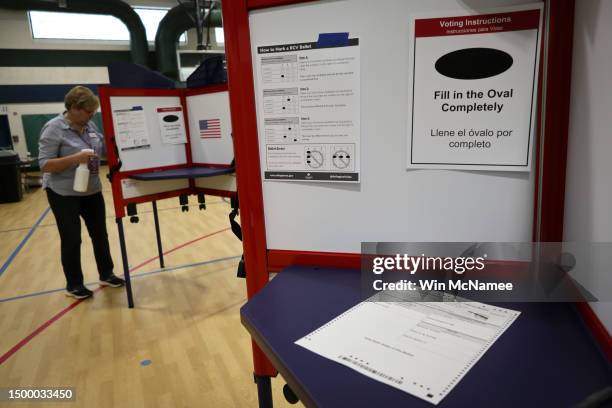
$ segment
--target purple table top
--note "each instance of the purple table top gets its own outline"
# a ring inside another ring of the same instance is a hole
[[[217,168],[195,167],[186,168],[167,170],[136,174],[129,176],[129,178],[133,179],[146,181],[157,180],[174,179],[191,178],[210,177],[225,174],[230,174],[235,172],[234,168]]]
[[[241,309],[242,323],[306,407],[434,407],[430,403],[374,380],[294,344],[294,342],[360,302],[360,274],[358,270],[299,267],[287,267]],[[598,348],[572,305],[553,303],[504,303],[499,306],[522,311],[521,315],[495,343],[437,407],[570,407],[585,399],[588,395],[612,384],[612,368]]]

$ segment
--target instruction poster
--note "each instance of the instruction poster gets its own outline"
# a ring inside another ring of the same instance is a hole
[[[162,143],[167,144],[183,144],[187,143],[182,107],[178,106],[179,107],[171,107],[157,108]]]
[[[259,119],[259,134],[263,141],[262,162],[265,180],[333,182],[359,182],[360,104],[360,63],[359,42],[357,38],[346,38],[343,43],[329,44],[310,42],[261,46],[257,47],[257,92]]]
[[[121,151],[138,149],[150,147],[150,139],[147,131],[145,114],[142,106],[135,106],[130,109],[122,109],[113,111],[115,118],[114,118],[116,141],[118,146]]]
[[[411,103],[408,150],[408,168],[422,168],[511,171],[530,171],[536,113],[537,79],[542,8],[540,4],[495,13],[421,18],[413,18],[411,32],[411,64],[413,68],[410,78]]]

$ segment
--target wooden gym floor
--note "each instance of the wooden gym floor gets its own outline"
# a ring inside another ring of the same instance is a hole
[[[151,203],[138,205],[140,223],[132,224],[124,217],[124,223],[136,308],[128,310],[125,290],[112,288],[99,289],[91,242],[83,224],[82,231],[82,263],[86,283],[95,293],[94,298],[79,302],[63,294],[65,283],[60,263],[59,238],[53,214],[49,211],[44,190],[33,189],[18,203],[0,204],[0,341],[0,387],[72,387],[77,395],[74,403],[0,403],[2,407],[68,407],[257,407],[257,391],[253,382],[250,338],[240,322],[239,310],[246,300],[245,281],[235,277],[239,256],[242,252],[241,244],[228,227],[229,204],[218,197],[207,196],[207,210],[199,211],[194,197],[190,197],[190,212],[180,212],[178,198],[159,201],[158,208],[166,268],[159,268]],[[110,186],[103,175],[109,237],[117,276],[123,274]],[[272,380],[275,407],[289,407],[282,394],[283,381],[280,376]]]

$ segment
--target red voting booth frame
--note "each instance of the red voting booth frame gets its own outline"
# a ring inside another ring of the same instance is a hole
[[[227,85],[214,85],[203,88],[187,89],[156,89],[134,88],[115,88],[107,86],[100,86],[99,91],[107,152],[109,168],[117,166],[119,162],[115,140],[112,110],[110,103],[110,97],[133,96],[153,97],[157,96],[176,96],[180,97],[185,124],[189,123],[186,97],[191,96],[227,91]],[[185,126],[187,137],[185,148],[187,162],[183,164],[147,168],[125,171],[117,170],[112,176],[111,180],[115,212],[116,218],[125,217],[125,205],[133,203],[141,203],[178,196],[182,194],[194,194],[202,191],[207,194],[230,197],[236,194],[232,192],[200,188],[196,188],[192,178],[189,182],[189,188],[181,190],[159,193],[132,198],[124,198],[121,186],[121,180],[128,178],[133,175],[175,169],[199,167],[220,168],[230,168],[231,164],[207,163],[194,163],[191,154],[191,137],[188,126]]]
[[[249,300],[269,282],[269,272],[278,271],[289,265],[301,265],[329,267],[360,268],[360,254],[279,250],[267,249],[259,155],[252,153],[259,151],[249,22],[249,13],[256,10],[307,2],[303,0],[236,0],[223,5],[223,14],[229,82],[230,107],[234,134],[234,146],[238,192],[240,199],[245,264],[247,269],[247,292]],[[562,242],[563,232],[565,180],[569,119],[574,10],[574,0],[545,0],[545,9],[549,19],[544,21],[544,29],[548,31],[548,50],[545,56],[542,43],[538,87],[538,123],[536,131],[536,159],[533,171],[537,173],[534,195],[534,225],[532,237],[534,242]],[[587,303],[576,303],[577,308],[607,357],[612,361],[612,341],[609,333]],[[252,341],[255,378],[276,376],[277,371],[256,344]],[[544,90],[542,84],[545,76],[547,85]]]
[[[114,88],[109,86],[99,86],[99,93],[109,169],[111,169],[109,176],[111,182],[116,221],[118,226],[124,273],[126,280],[126,288],[129,308],[134,308],[127,256],[127,251],[122,219],[125,215],[125,207],[131,204],[152,203],[155,225],[160,266],[164,268],[164,263],[156,201],[163,199],[201,193],[216,196],[233,198],[237,197],[237,192],[197,187],[193,178],[189,178],[189,186],[186,188],[130,198],[123,197],[122,181],[138,174],[152,173],[167,170],[197,168],[232,168],[231,163],[193,163],[191,151],[191,136],[189,130],[189,121],[186,97],[228,91],[227,85],[222,85],[213,85],[201,88],[181,89]],[[180,97],[180,102],[183,112],[187,141],[185,145],[186,163],[174,165],[144,168],[125,171],[121,170],[115,134],[110,97],[150,97],[168,96],[175,97]]]

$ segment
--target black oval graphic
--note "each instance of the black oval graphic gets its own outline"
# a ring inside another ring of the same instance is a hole
[[[477,79],[481,79],[496,76],[508,70],[513,65],[513,58],[507,53],[500,50],[489,48],[468,48],[451,52],[439,58],[435,64],[435,69],[442,75],[455,79],[464,79],[468,80]]]
[[[163,119],[164,122],[176,122],[179,118],[178,116],[174,115],[166,115],[168,116],[164,116]]]

